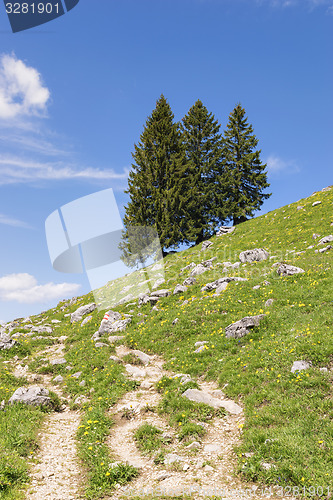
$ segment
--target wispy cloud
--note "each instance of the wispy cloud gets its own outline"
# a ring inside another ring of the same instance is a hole
[[[30,304],[47,302],[51,300],[58,299],[77,293],[81,285],[73,283],[65,283],[55,284],[51,282],[43,285],[38,285],[36,278],[28,273],[19,273],[4,276],[0,278],[0,300],[5,301],[14,301],[20,303]]]
[[[2,54],[0,57],[0,119],[14,119],[21,116],[33,116],[38,115],[46,111],[46,105],[50,98],[50,92],[47,87],[43,86],[41,76],[35,68],[27,65],[21,60],[17,59],[14,55]]]
[[[30,229],[33,227],[23,221],[20,220],[6,215],[1,213],[0,214],[0,224],[9,225],[9,226],[26,228]]]
[[[318,7],[323,7],[327,8],[326,13],[332,13],[333,9],[333,0],[256,0],[257,5],[261,6],[262,5],[268,5],[275,8],[286,8],[290,7],[299,6],[307,8],[310,12],[314,9]]]
[[[276,155],[272,153],[265,161],[267,165],[268,174],[276,174],[285,173],[289,174],[294,173],[300,173],[300,168],[295,160],[284,160]]]
[[[22,158],[9,155],[0,155],[0,185],[19,183],[27,183],[42,180],[46,181],[51,180],[56,181],[76,179],[95,180],[125,180],[128,176],[129,170],[124,167],[121,173],[114,172],[111,168],[106,170],[90,167],[80,168],[76,165],[69,165],[61,161],[57,162],[47,162],[28,160]]]

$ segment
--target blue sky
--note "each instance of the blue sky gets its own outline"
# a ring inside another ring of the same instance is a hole
[[[133,146],[138,141],[147,117],[162,92],[167,98],[178,121],[199,98],[225,129],[229,114],[240,101],[259,140],[262,160],[268,163],[268,177],[273,195],[261,208],[264,213],[306,196],[333,183],[331,153],[328,146],[332,143],[332,48],[333,0],[123,0],[119,2],[108,0],[82,0],[71,12],[43,26],[13,34],[2,4],[0,15],[0,320],[6,321],[36,313],[56,305],[59,300],[88,292],[90,288],[86,274],[63,274],[52,269],[46,242],[44,225],[47,217],[64,204],[106,188],[112,188],[122,216],[126,197],[127,176],[131,166]]]

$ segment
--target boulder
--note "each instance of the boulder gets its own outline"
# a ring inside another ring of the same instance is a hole
[[[199,403],[203,403],[217,409],[222,408],[226,409],[230,413],[235,414],[239,414],[242,412],[242,408],[238,405],[232,401],[227,401],[219,399],[214,397],[210,394],[204,391],[196,389],[188,389],[181,395],[191,401]]]
[[[195,354],[200,353],[208,349],[208,347],[204,345],[202,345],[198,347],[194,352]]]
[[[304,273],[305,271],[301,268],[287,264],[279,264],[279,266],[277,269],[277,273],[281,276],[289,276],[300,273]]]
[[[105,315],[101,323],[98,333],[101,334],[115,332],[124,330],[126,328],[127,324],[131,322],[131,318],[127,317],[121,320],[122,316],[119,312],[117,312],[110,310]]]
[[[332,245],[329,245],[323,248],[319,249],[319,253],[323,253],[332,249],[333,247]]]
[[[86,317],[81,323],[81,327],[85,325],[87,323],[92,320],[92,316],[90,315]]]
[[[126,336],[122,336],[114,335],[115,336],[110,336],[108,337],[108,341],[112,344],[119,341],[123,340],[125,337]]]
[[[197,264],[192,270],[190,274],[191,277],[200,275],[208,270],[208,267],[207,267],[202,264]]]
[[[95,310],[97,306],[95,303],[89,303],[91,304],[84,305],[79,307],[76,311],[71,314],[71,320],[70,318],[71,323],[78,322],[76,321],[81,321],[82,317],[88,314],[89,314]]]
[[[187,291],[187,287],[184,285],[177,284],[173,292],[173,294],[184,293]]]
[[[148,303],[149,301],[149,295],[146,293],[140,293],[138,297],[138,305],[144,305]]]
[[[57,375],[59,376],[56,376],[53,380],[54,383],[59,383],[63,382],[64,379],[63,378],[61,375]]]
[[[121,359],[116,356],[112,355],[109,357],[109,361],[110,360],[114,362],[119,364],[121,363]]]
[[[32,333],[36,333],[40,334],[45,333],[51,334],[53,331],[53,330],[50,326],[46,326],[46,325],[44,326],[37,326],[32,328],[31,331]]]
[[[150,297],[166,297],[170,295],[170,291],[166,289],[163,289],[159,290],[151,292]]]
[[[333,235],[329,235],[324,237],[318,242],[318,245],[323,245],[327,243],[329,243],[333,241]]]
[[[7,334],[2,331],[0,334],[0,350],[6,350],[10,349],[16,345],[17,344],[18,344],[16,340],[13,339]]]
[[[67,362],[65,358],[60,358],[52,360],[50,362],[51,365],[57,365],[66,364]]]
[[[172,376],[171,378],[176,379],[174,378],[179,378],[180,380],[180,384],[183,385],[187,383],[192,381],[191,376],[188,374],[179,373],[177,374]]]
[[[129,302],[134,299],[134,296],[132,294],[128,294],[117,302],[117,305],[122,305],[128,302]]]
[[[230,277],[226,276],[228,277],[222,277],[218,279],[213,282],[207,284],[202,288],[201,289],[202,293],[204,291],[211,291],[218,288],[219,287],[223,284],[226,283],[226,284],[232,281],[247,281],[247,278],[237,277]]]
[[[242,263],[249,262],[260,261],[265,260],[269,257],[269,253],[265,250],[261,248],[254,248],[256,249],[246,250],[244,251],[239,254],[239,258]]]
[[[133,355],[139,359],[144,365],[148,365],[150,363],[151,359],[151,357],[145,353],[139,350],[132,350]]]
[[[229,325],[225,329],[225,333],[227,338],[232,338],[237,339],[242,337],[249,333],[249,330],[254,327],[259,326],[260,321],[265,318],[265,314],[255,316],[245,317],[238,321]]]
[[[312,366],[312,363],[301,360],[299,361],[295,361],[292,366],[291,371],[293,373],[308,369]]]
[[[159,278],[159,280],[158,278],[152,287],[153,291],[154,290],[160,286],[165,282],[165,279],[163,278]]]
[[[183,282],[182,285],[188,287],[186,286],[190,286],[194,284],[195,284],[196,280],[194,277],[190,277],[186,278]]]
[[[49,396],[49,391],[43,387],[35,386],[31,386],[29,387],[21,387],[17,389],[9,400],[10,404],[18,403],[22,403],[27,404],[33,406],[45,405],[50,406],[52,405],[51,399]]]
[[[214,244],[210,241],[204,241],[202,244],[201,251],[203,251],[207,249],[213,245]]]
[[[313,202],[312,205],[313,207],[316,206],[320,205],[322,202],[320,201],[315,201],[317,202]]]
[[[193,262],[191,262],[191,263],[180,270],[180,273],[182,273],[187,270],[189,270],[195,267],[197,265]]]
[[[218,231],[217,230],[216,236],[221,236],[226,234],[230,234],[235,230],[235,226],[229,227],[231,226],[221,226]]]

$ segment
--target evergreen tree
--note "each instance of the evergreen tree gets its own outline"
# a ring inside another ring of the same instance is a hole
[[[196,203],[194,209],[191,215],[192,222],[195,234],[195,243],[197,244],[211,237],[215,232],[216,224],[223,222],[225,218],[224,207],[219,202],[224,187],[219,183],[222,165],[221,162],[222,150],[221,135],[219,132],[220,126],[212,113],[209,113],[207,109],[200,100],[197,100],[183,119],[181,125],[184,146],[189,169],[192,174],[192,197],[194,194]]]
[[[223,139],[223,172],[221,181],[225,189],[226,194],[223,199],[223,204],[226,209],[230,219],[232,218],[234,225],[245,221],[248,217],[252,217],[254,211],[259,209],[265,199],[269,198],[270,194],[263,193],[263,190],[271,185],[267,182],[266,164],[261,163],[260,156],[261,150],[256,150],[258,140],[254,134],[252,126],[248,124],[244,109],[238,104],[229,116],[229,121]]]
[[[135,151],[132,155],[135,162],[129,175],[128,188],[125,192],[130,195],[130,200],[126,208],[126,213],[124,218],[125,234],[122,248],[126,250],[126,239],[130,227],[137,226],[147,226],[155,229],[159,237],[164,255],[169,248],[176,248],[178,244],[183,242],[187,243],[192,234],[187,214],[193,202],[188,187],[189,176],[186,171],[186,160],[181,140],[181,135],[177,124],[173,123],[174,115],[165,97],[161,95],[152,114],[148,117],[140,138],[140,142],[135,146]],[[127,244],[127,254],[131,250]],[[138,240],[134,246],[140,246]]]

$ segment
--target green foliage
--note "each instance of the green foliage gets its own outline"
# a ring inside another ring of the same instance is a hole
[[[206,433],[206,431],[204,427],[195,423],[189,422],[182,426],[181,425],[180,431],[178,435],[178,439],[181,441],[185,439],[186,438],[192,438],[197,439],[204,436]]]
[[[177,247],[179,243],[187,241],[190,231],[186,216],[189,209],[194,203],[189,188],[188,179],[186,173],[186,160],[180,139],[181,135],[177,125],[173,121],[174,117],[169,104],[162,94],[156,104],[156,108],[148,118],[133,155],[134,163],[129,176],[127,193],[130,197],[130,201],[126,207],[126,213],[124,219],[125,230],[121,247],[123,254],[123,259],[128,260],[129,255],[137,254],[146,257],[144,249],[149,233],[145,233],[143,229],[145,226],[156,229],[163,250]],[[132,226],[141,226],[144,236],[134,238],[128,242]]]
[[[244,109],[238,104],[230,115],[226,130],[223,137],[223,173],[221,177],[221,182],[224,187],[226,195],[220,200],[228,213],[228,217],[233,219],[234,225],[244,221],[253,216],[254,211],[260,208],[264,200],[268,198],[271,194],[266,194],[261,191],[270,186],[267,181],[266,165],[261,162],[260,157],[260,150],[256,150],[258,140],[254,134],[252,126],[248,124]]]
[[[224,206],[220,203],[223,186],[218,182],[221,175],[222,161],[222,148],[221,135],[219,132],[220,126],[212,113],[209,113],[207,109],[198,99],[181,122],[182,139],[185,150],[188,170],[186,175],[191,175],[191,192],[196,201],[191,214],[191,219],[194,236],[194,240],[196,244],[211,237],[214,233],[217,224],[224,222],[226,215],[224,212]]]

